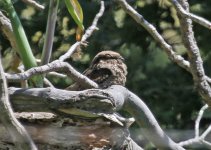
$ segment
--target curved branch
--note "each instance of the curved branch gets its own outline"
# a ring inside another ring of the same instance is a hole
[[[119,85],[114,85],[109,88],[104,90],[100,89],[90,89],[82,91],[71,91],[61,90],[53,88],[43,89],[45,88],[26,89],[10,88],[10,94],[12,102],[17,110],[28,111],[34,111],[40,109],[41,107],[46,110],[47,105],[49,110],[61,110],[61,108],[70,109],[79,107],[90,112],[98,112],[111,113],[121,109],[125,109],[127,111],[132,114],[132,115],[140,126],[144,134],[150,141],[154,143],[156,147],[161,148],[177,150],[182,150],[184,149],[173,141],[166,135],[157,122],[155,118],[149,109],[141,99],[136,96],[136,95],[129,91],[125,88]],[[33,105],[29,105],[27,99],[30,99]],[[39,107],[33,107],[38,104],[39,104]],[[91,105],[93,107],[88,107]],[[22,102],[20,103],[21,98]],[[89,101],[89,105],[87,105]],[[24,110],[24,106],[26,106]]]
[[[15,39],[11,23],[9,19],[0,11],[0,28],[2,31],[6,36],[8,40],[9,40],[12,47],[14,49],[18,51],[18,49]]]
[[[137,96],[131,92],[128,91],[128,98],[126,102],[125,100],[125,104],[124,106],[127,111],[133,116],[141,128],[141,129],[144,134],[157,148],[162,149],[182,150],[184,149],[176,143],[169,137],[165,133],[161,128],[155,118],[152,113],[143,101]]]
[[[33,0],[22,0],[22,1],[31,6],[39,10],[43,10],[46,8],[44,6],[40,4]]]
[[[0,115],[0,119],[4,126],[7,130],[13,139],[14,144],[15,144],[17,149],[22,150],[37,150],[37,149],[34,143],[23,126],[21,125],[15,117],[9,101],[8,94],[8,89],[6,84],[6,80],[1,62],[1,58],[0,61]]]

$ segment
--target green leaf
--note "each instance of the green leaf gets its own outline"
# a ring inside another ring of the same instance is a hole
[[[9,19],[10,19],[13,30],[14,35],[18,49],[19,50],[17,50],[21,57],[23,63],[26,70],[37,66],[36,60],[33,54],[27,38],[25,32],[17,14],[14,8],[11,0],[4,0],[0,2],[0,5],[2,5],[4,10],[8,13]],[[37,75],[33,77],[29,80],[29,82],[30,84],[36,87],[43,87],[43,79],[41,75]]]
[[[65,0],[65,3],[68,10],[74,20],[78,26],[82,31],[84,30],[83,21],[83,11],[81,7],[79,2],[77,1],[79,0]]]

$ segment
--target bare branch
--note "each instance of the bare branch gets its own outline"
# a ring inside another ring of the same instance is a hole
[[[200,122],[204,113],[204,111],[209,107],[207,104],[205,105],[200,109],[199,113],[195,122],[195,137],[191,139],[189,139],[185,141],[180,142],[179,145],[184,146],[189,146],[195,144],[203,144],[207,146],[209,148],[211,148],[211,143],[209,143],[209,142],[205,140],[206,136],[211,132],[211,124],[200,136],[199,133],[199,128]]]
[[[9,40],[11,45],[13,48],[13,49],[18,50],[14,36],[12,26],[9,19],[0,11],[0,28],[6,36],[8,40]]]
[[[194,138],[184,141],[180,142],[179,145],[182,146],[186,146],[196,144],[200,142],[201,143],[198,138]]]
[[[145,19],[145,18],[134,9],[124,0],[113,0],[115,1],[133,18],[136,22],[144,27],[151,35],[161,46],[164,49],[168,56],[170,60],[171,60],[189,72],[190,70],[190,65],[188,61],[184,59],[181,55],[176,54],[173,49],[172,46],[169,45],[158,32],[155,27],[146,20]]]
[[[209,125],[209,126],[204,132],[201,136],[202,139],[206,139],[204,138],[210,133],[211,129],[211,125]]]
[[[91,26],[87,29],[85,34],[83,36],[81,42],[82,40],[82,42],[87,40],[92,34],[94,31],[98,29],[97,26],[98,21],[103,14],[105,9],[104,2],[105,1],[101,1],[101,6],[100,10],[95,17],[93,21]]]
[[[22,73],[14,74],[6,74],[6,78],[10,81],[15,81],[26,80],[30,78],[30,77],[34,75],[47,73],[53,71],[57,71],[64,72],[75,81],[81,83],[83,83],[86,88],[97,88],[98,86],[98,85],[87,77],[83,75],[77,71],[69,64],[65,62],[62,62],[58,60],[56,60],[46,65],[41,66],[32,68]]]
[[[38,3],[34,0],[22,0],[23,2],[37,9],[38,10],[43,10],[46,8],[44,6]]]
[[[44,84],[48,86],[49,87],[54,87],[54,85],[46,78],[44,78]]]
[[[209,29],[211,29],[211,22],[201,17],[186,11],[179,3],[177,0],[172,0],[172,2],[175,7],[176,8],[178,13],[181,13],[179,14],[186,18],[190,18],[191,19],[197,23]]]
[[[208,145],[210,149],[211,147],[211,143],[207,141],[202,141],[207,147]]]
[[[182,56],[176,54],[173,49],[163,38],[157,31],[155,27],[146,20],[145,20],[143,16],[141,15],[135,10],[124,0],[114,0],[139,24],[143,26],[153,37],[161,46],[165,51],[170,59],[181,67],[192,73],[194,79],[194,83],[198,86],[199,92],[206,102],[211,105],[211,90],[209,85],[207,81],[208,77],[205,75],[202,64],[202,60],[200,54],[199,55],[199,50],[194,39],[190,21],[191,20],[187,19],[184,20],[190,20],[186,24],[186,28],[188,23],[189,33],[184,35],[183,34],[184,40],[185,40],[185,37],[189,37],[190,42],[189,40],[185,41],[185,45],[189,52],[189,53],[191,60],[190,60],[192,64],[190,67],[190,62],[185,60]],[[186,30],[187,31],[184,27],[185,24],[181,24],[182,30]],[[193,44],[192,46],[190,45]]]
[[[15,117],[12,110],[11,105],[9,101],[7,83],[6,85],[6,80],[1,62],[1,57],[0,59],[0,110],[1,116],[0,114],[0,119],[4,126],[7,130],[12,138],[14,143],[15,144],[17,149],[22,150],[37,150],[37,149],[34,143],[23,126],[21,125]]]
[[[209,105],[211,105],[211,90],[210,86],[207,81],[203,66],[203,61],[201,57],[199,49],[195,39],[192,27],[192,23],[191,19],[187,18],[184,17],[179,14],[180,26],[182,37],[184,44],[185,48],[186,47],[189,59],[190,65],[190,70],[193,77],[194,83],[199,93],[202,97],[205,102]],[[189,11],[189,5],[187,1],[185,0],[179,0],[179,1],[183,7],[188,13]]]
[[[200,122],[204,113],[204,112],[208,107],[207,103],[206,105],[205,105],[200,109],[199,113],[195,122],[195,136],[196,138],[199,137],[199,128]]]
[[[55,76],[61,78],[66,78],[67,76],[67,75],[55,72],[49,72],[48,75],[53,76]]]
[[[76,49],[81,45],[83,45],[84,41],[85,43],[86,41],[93,33],[97,28],[97,25],[98,21],[103,14],[105,9],[104,2],[105,1],[101,1],[101,6],[100,10],[96,16],[95,17],[93,21],[91,26],[87,29],[85,33],[82,37],[82,40],[79,42],[77,42],[70,47],[70,48],[64,55],[60,56],[59,60],[62,61],[64,61],[69,58]]]

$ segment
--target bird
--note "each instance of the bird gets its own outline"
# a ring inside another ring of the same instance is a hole
[[[100,52],[95,56],[90,64],[90,65],[83,73],[83,75],[87,76],[88,78],[92,80],[98,84],[100,89],[105,89],[111,86],[112,85],[120,85],[125,86],[127,73],[127,67],[125,63],[124,62],[124,58],[118,53],[111,50],[105,50]],[[75,91],[85,90],[86,88],[79,84],[79,83],[75,83],[66,88],[66,90],[70,90]]]

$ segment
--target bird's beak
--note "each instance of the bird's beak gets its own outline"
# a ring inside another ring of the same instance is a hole
[[[126,60],[122,57],[119,58],[124,62]]]

